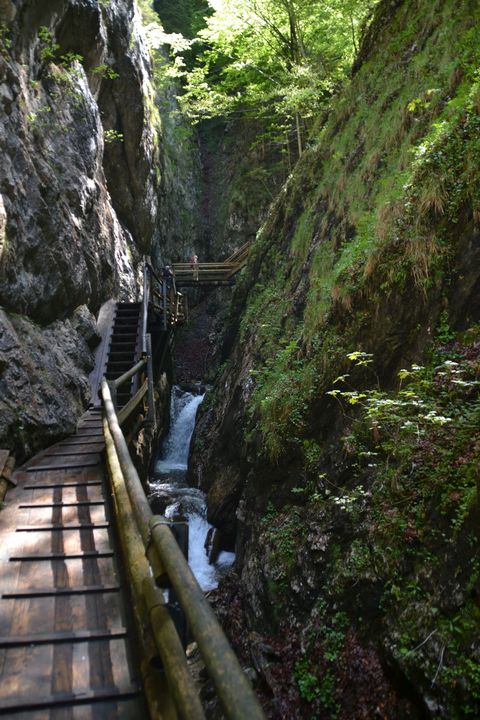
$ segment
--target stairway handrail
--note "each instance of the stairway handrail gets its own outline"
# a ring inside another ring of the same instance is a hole
[[[183,314],[181,311],[183,308],[183,295],[177,290],[174,273],[172,276],[172,281],[173,297],[170,296],[169,290],[165,277],[161,277],[157,274],[152,265],[145,256],[144,261],[144,269],[150,277],[150,282],[148,287],[149,297],[148,302],[153,301],[153,297],[156,296],[162,301],[163,305],[162,309],[164,316],[164,329],[166,330],[169,323],[175,325],[181,320]],[[154,287],[151,278],[155,279],[160,287],[160,292]]]
[[[247,241],[237,250],[230,256],[225,260],[226,263],[235,262],[237,258],[245,253],[249,250],[250,245],[250,241]]]
[[[114,387],[116,390],[127,381],[139,372],[147,363],[147,357],[142,357],[142,359],[133,366],[127,371],[117,378],[111,381],[110,380],[110,385]]]
[[[225,714],[228,720],[265,720],[263,712],[249,683],[213,612],[174,537],[169,523],[163,516],[156,516],[152,513],[141,482],[130,455],[126,441],[120,426],[107,381],[102,378],[102,396],[105,415],[132,508],[134,519],[149,559],[154,551],[177,595],[179,603],[186,617],[217,692]]]

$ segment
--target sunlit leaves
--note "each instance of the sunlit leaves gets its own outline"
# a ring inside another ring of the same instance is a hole
[[[359,33],[359,27],[374,3],[366,3],[359,0],[246,0],[209,0],[214,11],[197,37],[197,57],[194,67],[186,75],[185,91],[181,98],[183,108],[194,120],[235,113],[263,119],[281,125],[301,116],[304,120],[312,117],[325,106],[332,94],[344,80],[353,59]]]

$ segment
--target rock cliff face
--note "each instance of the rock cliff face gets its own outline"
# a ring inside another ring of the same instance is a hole
[[[281,160],[274,148],[264,148],[258,139],[262,132],[261,126],[254,121],[236,120],[226,122],[212,120],[201,123],[198,127],[199,146],[202,171],[199,188],[201,205],[200,246],[209,259],[224,259],[246,242],[254,239],[257,231],[266,215],[267,209],[279,190],[288,172],[287,167]]]
[[[190,478],[207,492],[210,520],[222,530],[227,547],[236,540],[238,579],[224,588],[225,622],[259,676],[271,717],[443,717],[474,717],[479,711],[478,656],[478,564],[474,526],[478,521],[474,466],[478,459],[479,250],[480,246],[477,151],[479,119],[478,54],[478,3],[433,2],[382,1],[362,47],[353,78],[272,207],[252,250],[247,271],[236,289],[224,344],[225,364],[210,398],[206,398],[194,439]],[[252,628],[248,642],[241,623]]]
[[[136,295],[138,266],[141,255],[149,252],[155,233],[158,199],[155,167],[158,149],[149,113],[149,59],[142,41],[139,19],[133,1],[60,0],[47,3],[3,2],[0,7],[0,144],[2,156],[0,175],[0,300],[4,310],[1,322],[2,341],[0,375],[2,415],[0,446],[5,444],[22,456],[44,441],[70,430],[87,399],[85,378],[91,359],[77,319],[97,310],[108,297],[131,297]],[[48,391],[38,391],[50,384],[55,387],[57,410],[47,408]],[[28,448],[18,441],[18,427],[32,438]]]

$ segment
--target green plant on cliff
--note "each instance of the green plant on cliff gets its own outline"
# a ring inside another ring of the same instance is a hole
[[[109,144],[120,142],[121,144],[124,140],[124,135],[120,132],[114,129],[108,129],[104,131],[104,143]]]
[[[340,712],[340,689],[338,681],[338,671],[337,664],[341,664],[346,638],[346,632],[348,625],[348,620],[345,614],[341,612],[329,612],[326,605],[323,601],[318,601],[316,608],[317,619],[316,631],[309,636],[305,644],[304,652],[295,664],[294,675],[302,700],[306,703],[310,710],[310,717],[324,717],[327,712],[329,718],[336,719]]]
[[[41,26],[38,31],[38,35],[40,42],[40,59],[47,61],[51,61],[55,58],[60,46],[54,39],[54,33],[45,26]]]
[[[12,46],[11,34],[10,30],[6,24],[0,24],[0,55],[7,59],[10,50]]]
[[[269,593],[276,611],[288,601],[285,596],[291,576],[296,565],[296,559],[298,546],[305,533],[305,529],[302,524],[299,509],[294,507],[278,512],[270,505],[262,520],[261,531],[262,544],[264,545],[268,569],[267,573],[268,579]]]
[[[479,502],[477,468],[480,445],[480,362],[477,327],[454,339],[443,318],[440,325],[440,336],[450,338],[446,345],[438,342],[425,366],[414,365],[399,372],[400,387],[395,392],[363,387],[357,390],[333,388],[329,393],[343,403],[347,415],[356,414],[348,420],[349,433],[346,443],[348,455],[355,463],[355,473],[369,488],[355,521],[357,539],[353,541],[347,555],[339,554],[333,587],[344,593],[351,583],[382,577],[385,584],[383,607],[389,612],[398,612],[398,624],[402,633],[396,652],[407,673],[418,665],[418,654],[423,655],[431,682],[442,684],[453,690],[461,677],[471,698],[477,698],[480,691],[478,674],[470,672],[479,609],[467,599],[478,582],[478,564],[475,554]],[[439,596],[430,592],[430,577],[433,572],[442,573],[443,553],[437,550],[449,542],[456,564],[450,571],[454,576],[460,598],[454,615],[450,610],[438,610]],[[432,665],[428,640],[434,634],[442,649],[439,660]],[[473,706],[467,704],[460,713],[451,717],[474,717]],[[420,622],[425,629],[426,643],[417,635]],[[330,502],[339,506],[339,496],[333,495]],[[340,384],[349,383],[350,375],[343,375]],[[356,353],[353,363],[363,356]]]
[[[115,71],[111,65],[103,63],[93,68],[92,73],[95,75],[111,80],[113,80],[119,77],[119,74]]]

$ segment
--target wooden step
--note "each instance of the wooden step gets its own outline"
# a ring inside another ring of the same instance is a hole
[[[113,557],[114,555],[113,551],[100,551],[93,550],[89,551],[81,551],[74,553],[42,553],[28,554],[12,556],[9,559],[10,562],[33,562],[59,560],[63,561],[68,560],[100,558],[109,557]]]
[[[33,645],[47,644],[70,643],[87,642],[95,640],[109,640],[126,637],[127,633],[126,628],[119,628],[117,629],[103,629],[68,631],[59,631],[51,633],[42,633],[27,635],[0,637],[0,648],[21,647]]]
[[[76,464],[72,464],[71,462],[56,464],[37,465],[26,468],[27,472],[35,472],[51,470],[55,470],[76,469],[80,470],[87,467],[94,467],[99,464],[98,460],[90,461],[82,461],[80,458],[80,462]]]
[[[87,705],[95,703],[105,703],[112,700],[116,703],[122,700],[138,697],[140,692],[138,686],[133,684],[122,689],[118,688],[87,690],[69,693],[58,693],[49,696],[33,697],[27,697],[24,695],[16,697],[4,699],[0,697],[0,715],[10,715],[13,713],[24,713],[58,707],[67,707],[81,705]],[[122,717],[120,714],[115,717]],[[130,713],[127,717],[131,717]]]
[[[4,593],[2,594],[2,598],[11,599],[36,598],[56,596],[81,595],[112,593],[120,592],[121,588],[118,584],[107,584],[103,585],[97,585],[57,588],[50,587],[40,588],[32,588],[22,589]]]

